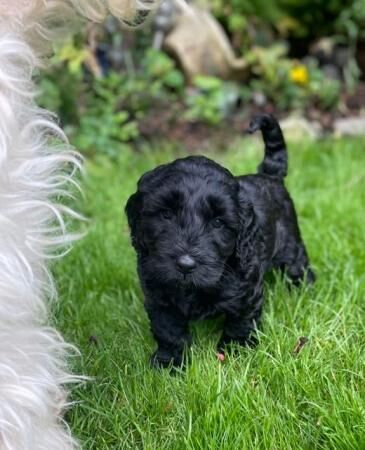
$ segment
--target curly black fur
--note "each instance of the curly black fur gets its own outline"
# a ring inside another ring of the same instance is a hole
[[[295,284],[305,279],[310,282],[315,280],[301,236],[293,203],[284,185],[283,178],[287,172],[287,154],[284,139],[277,121],[271,115],[260,115],[253,120],[248,131],[252,132],[261,129],[265,144],[265,159],[259,167],[259,174],[235,177],[226,169],[208,158],[192,156],[160,166],[142,176],[138,183],[138,191],[129,198],[126,208],[133,245],[138,255],[138,271],[145,297],[145,304],[158,347],[152,358],[153,365],[181,365],[184,347],[190,343],[189,321],[223,313],[225,320],[223,333],[218,345],[218,351],[223,352],[226,345],[233,341],[245,345],[255,345],[255,331],[261,315],[263,299],[263,277],[268,270],[275,267],[285,271]]]

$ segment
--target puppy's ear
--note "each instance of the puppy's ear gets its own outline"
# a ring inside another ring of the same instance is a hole
[[[252,204],[241,199],[240,204],[239,218],[240,222],[239,230],[236,243],[236,256],[239,262],[241,268],[247,268],[247,264],[250,264],[254,250],[257,237],[258,228],[257,226],[255,213]]]
[[[142,249],[143,245],[141,237],[140,223],[141,221],[141,215],[143,203],[143,194],[138,191],[129,198],[125,207],[125,212],[127,216],[128,222],[130,228],[132,244],[137,251]]]

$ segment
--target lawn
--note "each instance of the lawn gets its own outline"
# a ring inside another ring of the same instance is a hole
[[[117,162],[101,158],[87,163],[88,174],[83,182],[85,195],[77,206],[90,220],[87,226],[88,234],[54,269],[60,295],[60,304],[56,312],[57,324],[67,340],[81,348],[82,357],[73,360],[75,372],[91,375],[94,380],[73,390],[73,400],[78,403],[66,415],[74,433],[88,450],[121,449],[210,449],[269,449],[334,449],[338,450],[365,449],[365,243],[364,220],[365,198],[365,151],[363,141],[334,141],[290,143],[290,172],[287,185],[295,201],[303,234],[318,280],[314,287],[289,290],[279,277],[270,277],[266,285],[266,303],[259,347],[254,350],[242,349],[222,363],[215,358],[215,346],[219,336],[221,323],[219,319],[193,324],[192,362],[185,371],[171,375],[165,371],[149,369],[148,360],[155,345],[151,336],[135,268],[135,256],[130,244],[123,208],[127,198],[134,191],[136,181],[143,172],[176,156],[171,150],[154,149],[149,152],[123,153]],[[254,171],[262,156],[261,144],[254,140],[239,140],[223,152],[209,154],[237,174]],[[293,351],[300,337],[310,339],[298,354]]]

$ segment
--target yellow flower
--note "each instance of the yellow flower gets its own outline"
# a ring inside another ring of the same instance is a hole
[[[290,70],[290,79],[295,83],[301,85],[307,85],[309,81],[309,74],[307,69],[305,65],[297,65]]]

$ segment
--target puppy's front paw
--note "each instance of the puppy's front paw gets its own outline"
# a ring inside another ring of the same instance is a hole
[[[182,353],[179,355],[170,352],[165,350],[162,350],[158,349],[151,357],[150,361],[151,367],[155,368],[159,368],[178,367],[182,366],[183,359],[182,357]]]

